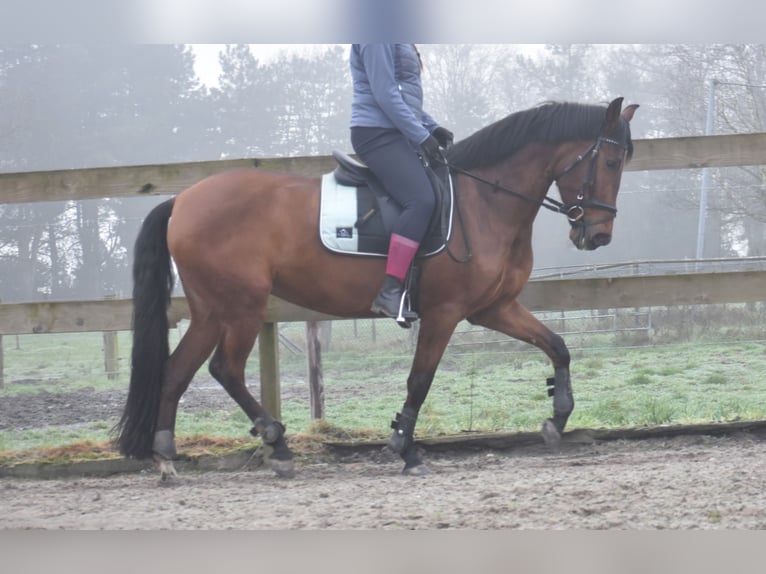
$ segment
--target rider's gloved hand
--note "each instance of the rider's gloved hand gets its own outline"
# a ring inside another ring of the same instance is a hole
[[[444,164],[438,140],[433,135],[429,135],[424,142],[420,144],[421,155],[428,164]]]
[[[454,140],[454,134],[449,130],[443,127],[439,126],[431,132],[431,136],[432,136],[437,140],[439,144],[442,148],[447,149],[453,144]]]

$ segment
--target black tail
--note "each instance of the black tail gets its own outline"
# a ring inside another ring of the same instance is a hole
[[[151,457],[165,366],[169,356],[168,325],[167,311],[174,282],[170,256],[167,243],[167,226],[175,202],[171,199],[156,206],[145,219],[136,240],[133,269],[133,339],[130,382],[127,400],[121,420],[114,429],[121,454],[139,459]]]

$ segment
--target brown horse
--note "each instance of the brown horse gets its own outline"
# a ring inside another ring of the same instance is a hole
[[[176,456],[174,433],[178,403],[195,373],[212,354],[209,370],[253,422],[253,431],[274,448],[269,461],[277,475],[290,476],[295,471],[283,424],[273,418],[245,388],[245,364],[264,320],[269,295],[333,316],[370,317],[370,304],[383,279],[385,262],[381,257],[346,257],[324,248],[318,238],[320,180],[253,169],[228,171],[208,177],[150,211],[136,240],[134,270],[134,332],[130,389],[122,418],[116,429],[120,451],[127,457],[156,458],[164,477],[175,473],[171,460]],[[389,447],[403,458],[405,474],[428,473],[413,442],[416,420],[449,339],[459,322],[464,319],[537,346],[551,359],[555,375],[548,381],[554,415],[543,422],[543,439],[556,446],[574,405],[569,372],[570,354],[562,338],[543,325],[516,300],[532,272],[532,226],[541,205],[566,214],[571,224],[570,238],[578,249],[592,250],[610,243],[622,171],[633,152],[629,124],[638,105],[622,108],[622,97],[605,106],[551,102],[507,116],[453,146],[446,155],[454,178],[455,200],[460,217],[445,251],[421,260],[420,327],[403,409],[397,414]],[[191,312],[190,326],[176,349],[169,353],[167,308],[173,283],[171,257],[175,262]],[[559,189],[561,203],[545,196],[554,181]]]

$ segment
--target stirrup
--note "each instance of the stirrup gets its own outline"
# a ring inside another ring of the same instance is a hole
[[[407,282],[403,287],[402,295],[400,300],[398,313],[395,319],[401,328],[409,329],[412,323],[420,318],[418,315],[411,307],[411,302],[409,292],[409,286]]]

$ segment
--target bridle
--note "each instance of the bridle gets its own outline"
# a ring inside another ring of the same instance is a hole
[[[558,185],[560,179],[570,172],[590,155],[590,165],[574,203],[566,204],[547,195],[541,200],[534,199],[521,193],[500,185],[499,181],[492,182],[474,174],[469,171],[450,164],[444,156],[435,160],[440,163],[448,168],[450,172],[457,172],[491,187],[493,192],[502,192],[543,207],[554,212],[566,215],[568,220],[573,227],[587,227],[614,219],[617,213],[617,206],[591,198],[594,192],[597,162],[602,143],[615,145],[627,151],[628,145],[604,136],[598,136],[594,142],[588,148],[565,167],[559,175],[554,177],[553,181]],[[590,207],[608,211],[610,215],[599,220],[593,221],[585,221],[585,209]],[[452,259],[459,263],[464,263],[472,259],[472,251],[468,237],[464,234],[466,254],[463,258],[457,258],[447,245],[447,252]],[[462,215],[457,204],[457,194],[454,199],[459,221],[462,226]]]
[[[603,142],[617,146],[625,150],[629,149],[627,145],[604,136],[599,136],[583,153],[579,155],[565,167],[559,175],[554,177],[553,181],[558,185],[560,179],[573,170],[590,155],[590,164],[575,202],[566,204],[547,195],[541,200],[534,199],[528,196],[500,185],[499,181],[491,182],[468,171],[450,164],[445,159],[444,163],[452,171],[460,173],[482,183],[489,185],[494,192],[502,192],[539,205],[554,212],[564,214],[573,226],[588,226],[614,219],[617,213],[617,206],[608,203],[593,199],[598,155]],[[586,208],[595,208],[607,211],[611,214],[607,218],[596,221],[586,222],[584,217]]]
[[[615,205],[592,199],[595,183],[597,159],[602,143],[608,143],[619,147],[627,152],[627,146],[618,141],[600,135],[593,144],[573,161],[567,165],[559,176],[555,177],[554,181],[558,184],[559,179],[571,171],[590,154],[591,158],[587,173],[574,203],[570,204],[560,204],[560,212],[566,214],[569,221],[572,225],[586,227],[614,219],[618,211]],[[610,212],[611,216],[595,221],[585,222],[585,210],[588,206]],[[545,198],[550,201],[550,197]]]

